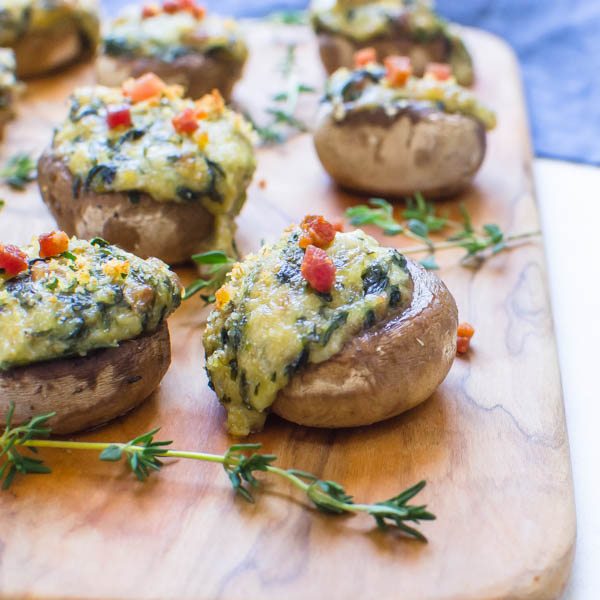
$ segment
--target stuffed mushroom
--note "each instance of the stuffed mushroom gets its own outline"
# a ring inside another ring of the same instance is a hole
[[[361,51],[356,68],[352,70],[343,68],[335,72],[328,81],[314,136],[316,150],[325,169],[339,185],[368,194],[395,197],[401,197],[420,192],[430,197],[446,196],[460,191],[472,180],[482,163],[486,148],[486,132],[495,126],[495,114],[478,101],[474,94],[456,83],[447,67],[442,64],[429,64],[423,79],[412,76],[411,62],[407,57],[391,56],[385,59],[385,66],[375,62],[375,54]]]
[[[462,41],[449,24],[437,15],[426,2],[403,0],[313,0],[311,6],[311,20],[318,37],[321,58],[328,74],[342,67],[352,67],[354,52],[366,47],[373,47],[381,61],[388,55],[406,55],[410,57],[416,74],[421,76],[429,62],[448,63],[457,81],[462,85],[471,85],[474,77],[471,57]]]
[[[143,260],[99,239],[90,242],[68,237],[64,232],[53,232],[41,236],[25,248],[0,244],[0,413],[0,424],[5,423],[10,407],[14,404],[14,423],[22,423],[37,415],[52,412],[56,413],[50,422],[53,432],[65,434],[97,426],[125,413],[146,399],[159,384],[170,363],[170,343],[166,319],[180,304],[182,290],[177,277],[164,263],[156,259]]]
[[[298,424],[317,427],[350,427],[370,424],[396,415],[426,400],[445,378],[456,353],[457,310],[453,297],[439,279],[392,248],[383,247],[361,230],[346,233],[338,232],[324,218],[310,216],[299,226],[290,227],[276,244],[263,246],[260,251],[234,266],[223,287],[216,294],[216,307],[209,317],[204,337],[209,382],[226,410],[228,431],[239,437],[261,429],[270,411]]]
[[[102,53],[97,62],[98,82],[110,86],[119,85],[129,77],[138,77],[147,72],[154,72],[169,83],[182,85],[190,97],[196,98],[217,88],[226,99],[230,98],[234,84],[241,76],[248,52],[238,26],[234,21],[210,14],[193,0],[164,0],[162,6],[151,4],[140,7],[129,7],[122,15],[109,25],[103,38]]]
[[[0,48],[0,136],[3,134],[4,127],[9,120],[13,118],[14,114],[13,104],[19,88],[19,84],[15,76],[15,63],[14,54],[12,50],[5,48]]]
[[[38,180],[43,198],[62,229],[83,238],[99,236],[143,257],[156,256],[170,264],[185,262],[192,254],[208,249],[219,249],[235,257],[233,236],[235,225],[234,220],[246,199],[246,190],[255,169],[252,127],[238,114],[225,107],[223,99],[217,90],[195,102],[183,97],[180,86],[168,86],[154,75],[149,74],[136,80],[129,80],[120,88],[95,87],[78,89],[72,94],[68,118],[56,129],[51,146],[41,156],[38,166]]]
[[[0,0],[0,46],[13,48],[16,58],[17,77],[26,78],[43,75],[73,63],[91,57],[95,52],[99,37],[99,24],[97,4],[96,0]]]

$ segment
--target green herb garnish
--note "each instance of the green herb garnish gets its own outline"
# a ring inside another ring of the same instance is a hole
[[[439,269],[435,256],[436,252],[454,248],[463,248],[465,252],[461,259],[461,264],[468,267],[477,266],[487,258],[509,248],[509,243],[529,239],[541,235],[539,230],[513,234],[505,234],[498,224],[484,224],[480,230],[476,230],[473,226],[471,217],[465,206],[461,203],[462,222],[454,221],[445,216],[438,214],[433,203],[426,201],[421,194],[416,194],[414,199],[408,199],[406,208],[402,213],[404,220],[400,221],[395,218],[393,206],[382,198],[373,198],[368,201],[368,205],[360,205],[347,209],[346,216],[354,226],[373,225],[381,229],[385,236],[404,235],[423,244],[398,250],[403,254],[428,254],[419,263],[427,269]],[[431,238],[430,233],[437,234],[450,228],[455,232],[443,241],[435,241]]]
[[[46,423],[55,413],[33,417],[26,425],[12,427],[14,404],[10,404],[5,432],[0,437],[0,479],[4,490],[8,489],[18,474],[47,474],[52,471],[42,460],[28,456],[23,451],[37,452],[38,448],[66,449],[70,451],[98,451],[100,460],[111,462],[124,461],[139,481],[144,481],[153,473],[161,470],[164,459],[187,459],[216,463],[222,465],[235,492],[248,502],[254,502],[253,491],[261,485],[255,474],[264,473],[281,477],[303,492],[316,508],[326,514],[333,515],[365,513],[374,518],[377,525],[382,531],[394,526],[407,536],[422,541],[427,541],[422,533],[413,527],[423,521],[434,520],[435,516],[426,510],[426,505],[412,505],[408,503],[426,486],[424,480],[387,500],[370,504],[356,503],[339,483],[321,479],[310,473],[295,469],[285,469],[275,466],[276,455],[257,453],[262,444],[237,444],[230,447],[223,455],[170,449],[171,441],[155,441],[158,427],[125,443],[83,442],[55,440],[48,440],[51,430]]]
[[[36,163],[30,155],[22,152],[18,153],[11,157],[0,171],[0,175],[5,183],[12,188],[20,191],[24,189],[28,183],[36,179]]]
[[[236,260],[228,256],[224,252],[215,250],[193,255],[191,258],[196,264],[205,266],[204,270],[208,278],[200,278],[196,280],[185,289],[183,299],[186,300],[202,290],[206,289],[214,292],[223,282],[227,274]],[[214,302],[214,296],[211,292],[210,294],[201,296],[207,304]]]

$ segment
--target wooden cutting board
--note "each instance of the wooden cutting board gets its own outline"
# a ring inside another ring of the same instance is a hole
[[[429,401],[401,417],[371,427],[338,431],[308,430],[271,417],[264,432],[251,438],[279,457],[281,466],[294,466],[340,482],[361,502],[385,499],[424,477],[430,483],[420,497],[439,518],[422,526],[430,544],[407,541],[396,534],[378,532],[369,517],[334,518],[321,515],[284,484],[270,480],[253,506],[235,498],[220,466],[175,461],[144,485],[135,481],[122,466],[99,462],[95,454],[46,451],[42,455],[53,468],[53,475],[21,478],[0,499],[0,595],[5,598],[117,598],[330,599],[365,598],[414,600],[547,599],[560,597],[568,576],[574,548],[575,520],[569,454],[542,242],[538,240],[496,257],[474,272],[457,266],[458,253],[440,257],[442,275],[456,298],[462,318],[476,325],[473,352],[456,362],[447,380]],[[499,128],[489,136],[489,154],[473,189],[462,196],[477,223],[494,222],[511,231],[536,229],[539,225],[531,174],[531,150],[519,72],[513,53],[499,39],[478,31],[465,32],[476,61],[479,94],[498,111]],[[224,413],[206,384],[201,337],[207,310],[192,299],[171,320],[174,362],[159,391],[137,411],[106,428],[75,438],[93,441],[125,441],[160,424],[162,439],[173,439],[175,448],[221,452],[232,442],[223,432]],[[310,212],[340,218],[347,207],[364,200],[336,190],[319,165],[309,135],[301,135],[281,146],[259,151],[259,168],[239,222],[239,244],[244,253],[257,248],[261,239],[274,239],[285,226]],[[253,56],[236,98],[256,115],[281,84],[274,72],[288,42],[297,41],[302,80],[321,86],[323,79],[312,34],[305,28],[258,24],[249,28]],[[20,149],[39,152],[50,137],[52,125],[63,118],[65,97],[75,84],[93,81],[89,67],[79,67],[62,76],[30,84],[2,149],[3,159]],[[54,225],[33,184],[25,193],[2,192],[8,204],[0,215],[0,240],[20,243]],[[455,214],[460,199],[442,202],[443,208]],[[314,111],[314,99],[303,110]]]

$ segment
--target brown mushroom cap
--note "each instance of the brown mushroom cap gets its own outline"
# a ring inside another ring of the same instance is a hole
[[[191,255],[204,249],[213,232],[214,218],[200,203],[158,202],[146,194],[139,194],[134,204],[127,194],[118,192],[100,193],[82,189],[75,200],[74,195],[74,178],[65,163],[48,148],[41,156],[38,163],[38,181],[42,197],[59,225],[67,234],[86,239],[101,237],[114,244],[143,258],[154,256],[169,264],[175,264],[188,261]]]
[[[458,83],[465,86],[472,85],[474,79],[473,68],[469,55],[460,41],[454,42],[460,45],[460,51],[456,57],[453,56],[453,44],[447,38],[442,35],[437,36],[428,41],[416,43],[412,38],[403,27],[397,27],[389,33],[363,42],[357,42],[342,35],[324,31],[317,33],[320,56],[326,71],[330,74],[341,67],[352,68],[354,63],[354,53],[363,48],[372,47],[376,50],[377,58],[381,60],[390,55],[409,56],[415,76],[422,76],[428,64],[432,62],[443,63],[451,63]]]
[[[70,19],[65,20],[55,24],[50,28],[24,33],[13,46],[16,62],[16,75],[22,79],[41,76],[66,66],[93,53],[96,49],[91,47],[91,42],[85,38],[76,22]]]
[[[10,403],[15,405],[13,424],[23,423],[38,415],[53,412],[57,414],[47,422],[55,434],[68,434],[99,426],[126,413],[141,403],[156,389],[168,369],[171,360],[170,341],[168,326],[165,322],[156,332],[120,343],[118,347],[97,350],[84,357],[72,357],[37,363],[0,372],[0,425],[5,425]]]
[[[97,58],[96,69],[99,83],[111,87],[117,86],[130,77],[136,78],[148,72],[153,72],[167,83],[182,85],[186,91],[186,96],[193,98],[198,98],[214,89],[218,89],[227,101],[231,98],[233,86],[241,77],[245,61],[236,60],[216,54],[210,57],[200,53],[189,53],[168,62],[157,58],[147,57],[140,58],[101,56]]]
[[[350,110],[343,120],[338,121],[333,117],[331,105],[324,105],[314,135],[315,148],[324,168],[337,183],[347,188],[374,195],[401,197],[420,192],[429,197],[438,197],[456,193],[468,185],[480,167],[485,155],[486,145],[485,129],[482,123],[472,117],[459,114],[449,114],[432,108],[424,110],[404,109],[389,117],[381,106],[370,110]]]
[[[453,297],[440,279],[412,261],[407,261],[408,269],[414,283],[413,298],[409,308],[359,335],[346,344],[340,353],[323,363],[311,364],[296,374],[279,394],[272,408],[273,412],[288,420],[302,425],[326,428],[354,427],[371,424],[397,415],[419,404],[431,396],[447,375],[456,354],[457,308]]]

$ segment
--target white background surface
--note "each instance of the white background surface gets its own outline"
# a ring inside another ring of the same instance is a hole
[[[578,535],[573,573],[564,600],[600,600],[600,397],[595,379],[600,373],[600,293],[600,253],[598,243],[600,236],[600,169],[537,158],[534,168],[550,282],[550,286],[570,441],[577,512]]]

